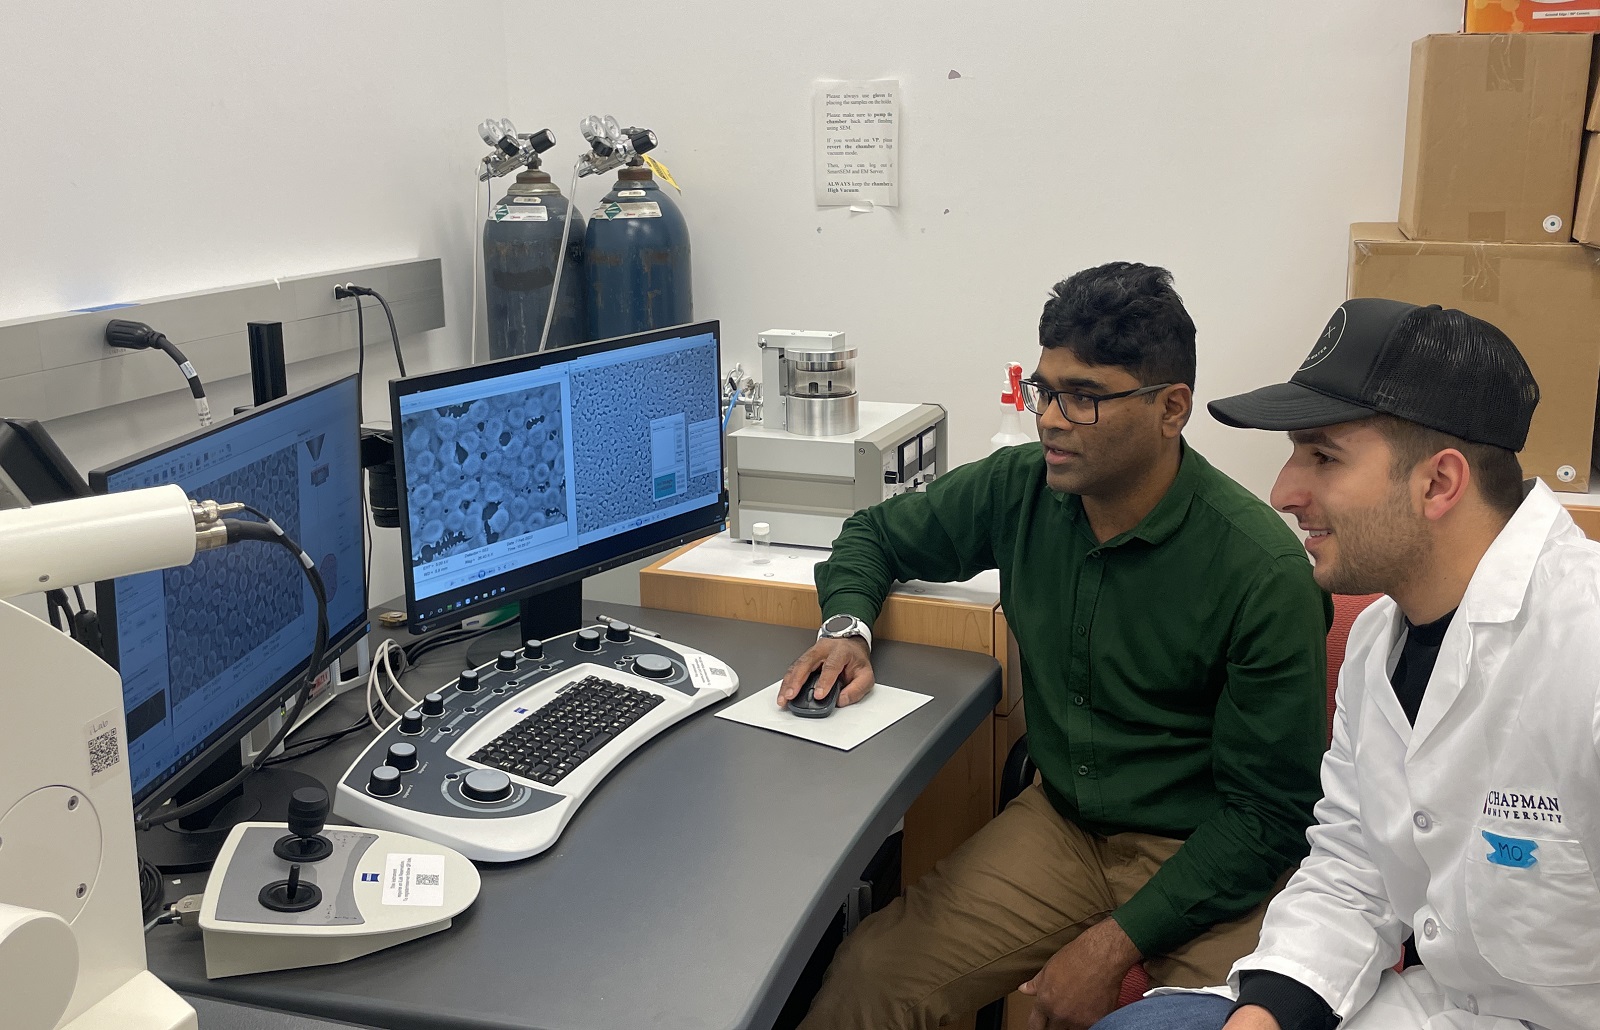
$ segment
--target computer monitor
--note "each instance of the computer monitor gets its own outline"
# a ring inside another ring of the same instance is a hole
[[[148,812],[188,788],[195,793],[239,770],[239,742],[296,691],[309,660],[318,607],[300,568],[288,550],[266,544],[243,543],[198,554],[190,565],[99,583],[96,593],[107,658],[122,676],[135,811]],[[360,465],[357,377],[351,376],[284,398],[90,473],[90,486],[102,494],[165,484],[178,484],[194,499],[249,503],[276,521],[316,562],[327,593],[330,661],[362,636],[368,628]],[[258,817],[283,818],[277,810]]]
[[[716,532],[726,520],[718,322],[681,326],[390,381],[409,626],[416,634],[513,601],[522,601],[523,634],[542,638],[579,628],[582,578]]]

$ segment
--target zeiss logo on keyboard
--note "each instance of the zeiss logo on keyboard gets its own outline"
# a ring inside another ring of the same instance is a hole
[[[529,710],[525,708],[519,707],[514,710],[515,714],[527,714]]]
[[[380,882],[380,874],[373,872],[361,874],[361,882]]]

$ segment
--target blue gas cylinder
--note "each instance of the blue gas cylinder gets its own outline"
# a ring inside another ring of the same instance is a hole
[[[660,188],[648,166],[622,168],[612,190],[603,198],[588,220],[584,249],[588,296],[588,330],[591,339],[602,339],[693,321],[689,232],[676,203]]]
[[[490,357],[496,359],[538,350],[549,306],[568,202],[546,172],[530,169],[520,173],[485,221],[483,240],[486,310]],[[583,244],[584,227],[577,212],[573,214],[552,323],[546,345],[548,349],[587,341]]]

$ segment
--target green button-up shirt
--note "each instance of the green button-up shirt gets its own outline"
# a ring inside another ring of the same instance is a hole
[[[1078,496],[1050,491],[1039,444],[1012,447],[952,471],[921,492],[898,496],[850,517],[815,577],[824,617],[844,612],[874,621],[893,580],[955,581],[995,567],[1000,571],[1002,604],[1020,649],[1030,748],[1050,800],[1064,817],[1099,835],[1138,831],[1186,841],[1153,878],[1113,915],[1142,954],[1161,955],[1214,926],[1247,914],[1307,851],[1305,832],[1320,792],[1318,769],[1326,741],[1325,635],[1332,618],[1331,601],[1312,580],[1309,561],[1297,537],[1273,510],[1185,445],[1178,476],[1164,497],[1136,527],[1103,543],[1096,541]]]

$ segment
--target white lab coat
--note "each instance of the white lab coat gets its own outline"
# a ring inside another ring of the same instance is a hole
[[[1311,986],[1344,1019],[1343,1030],[1430,1028],[1593,1030],[1600,1025],[1600,646],[1600,543],[1587,541],[1549,489],[1537,481],[1479,565],[1444,638],[1415,726],[1409,726],[1388,678],[1398,656],[1404,628],[1397,605],[1387,596],[1365,610],[1353,625],[1340,678],[1332,744],[1321,769],[1325,798],[1317,805],[1309,857],[1269,908],[1257,951],[1236,963],[1229,980],[1236,990],[1240,970],[1271,969]],[[1427,973],[1388,974],[1412,932]]]

